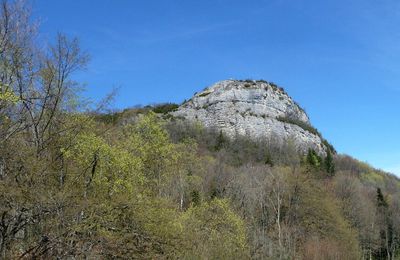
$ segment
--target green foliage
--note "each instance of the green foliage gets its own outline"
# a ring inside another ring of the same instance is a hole
[[[0,101],[3,102],[8,102],[14,104],[15,104],[19,101],[19,97],[12,91],[13,90],[9,88],[5,85],[2,85],[0,81]]]
[[[333,176],[335,172],[335,167],[332,154],[331,153],[330,148],[329,150],[328,148],[326,157],[324,161],[324,167],[326,172],[331,176]]]
[[[269,84],[268,81],[264,80],[265,79],[261,79],[256,81],[257,82],[267,84]]]
[[[386,208],[388,207],[388,203],[387,203],[385,198],[384,197],[380,188],[377,188],[377,193],[376,197],[377,207],[382,207]]]
[[[191,200],[191,201],[193,204],[193,206],[197,206],[200,205],[201,201],[201,199],[199,191],[195,190],[193,190],[193,192],[192,190],[190,194]]]
[[[152,110],[154,113],[167,114],[167,113],[175,111],[179,106],[178,104],[170,103],[167,103],[163,104],[155,105],[152,109]]]
[[[246,231],[243,221],[231,210],[228,200],[214,199],[212,201],[203,203],[197,206],[189,208],[183,215],[181,220],[184,230],[184,240],[188,242],[185,247],[182,257],[188,259],[242,259],[248,257],[246,239]]]
[[[242,81],[247,83],[251,84],[254,84],[255,81],[251,79],[246,79]]]
[[[265,157],[265,164],[267,165],[274,166],[274,164],[270,154],[268,152]]]
[[[125,130],[125,138],[124,145],[129,152],[141,159],[143,166],[143,173],[149,183],[147,184],[154,189],[154,192],[159,191],[162,184],[168,174],[167,168],[172,162],[174,154],[173,153],[173,145],[169,140],[168,134],[162,127],[155,113],[150,112],[145,116],[136,125],[128,126]]]
[[[322,143],[327,149],[327,153],[329,150],[329,153],[334,154],[336,154],[337,153],[333,145],[329,143],[326,139],[322,138]]]
[[[199,94],[200,97],[204,97],[209,95],[211,92],[203,92]]]
[[[291,124],[296,125],[303,129],[304,130],[309,132],[320,137],[321,137],[321,135],[319,131],[315,128],[308,124],[302,121],[288,117],[283,117],[279,116],[281,117],[277,117],[277,120],[282,122]]]
[[[362,173],[361,179],[366,182],[377,186],[381,186],[383,185],[385,180],[384,181],[384,176],[378,173],[373,171],[370,171],[363,174]]]
[[[81,167],[92,169],[86,174],[89,176],[82,176],[86,182],[92,182],[95,186],[94,190],[97,192],[105,192],[109,196],[119,193],[132,194],[135,190],[135,185],[143,184],[144,180],[144,177],[141,171],[142,167],[142,162],[141,158],[135,157],[128,151],[117,146],[110,146],[100,137],[92,133],[85,134],[82,134],[77,137],[75,145],[70,149],[65,151],[64,155],[66,159],[71,159]]]
[[[228,141],[221,129],[218,135],[217,140],[216,138],[215,150],[218,151],[224,147],[224,146]]]
[[[356,233],[351,227],[346,219],[341,215],[339,207],[339,202],[334,199],[330,194],[323,190],[320,184],[314,181],[307,181],[302,187],[302,199],[299,206],[300,207],[300,211],[299,215],[302,222],[302,226],[306,229],[307,237],[311,238],[316,235],[322,238],[328,238],[329,240],[339,244],[340,252],[335,251],[329,253],[333,255],[340,255],[339,259],[359,259],[359,246]]]
[[[330,144],[327,140],[323,138],[320,132],[315,128],[307,123],[304,122],[300,120],[295,119],[288,117],[283,117],[279,116],[278,118],[277,116],[277,120],[283,122],[283,123],[287,123],[299,126],[301,128],[304,130],[309,132],[320,137],[322,141],[322,143],[331,153],[335,154],[337,152],[336,151],[332,144]]]
[[[309,149],[307,154],[306,159],[307,164],[316,168],[319,168],[321,165],[322,159],[313,149]]]
[[[135,108],[109,114],[81,113],[79,108],[84,106],[78,96],[76,84],[67,76],[87,63],[87,55],[81,52],[77,41],[59,34],[55,45],[42,53],[38,51],[29,17],[24,6],[5,1],[0,9],[0,27],[4,26],[1,21],[9,20],[10,26],[1,35],[4,41],[0,63],[12,80],[6,84],[2,81],[0,90],[0,259],[248,259],[360,259],[360,248],[364,258],[395,259],[400,253],[400,234],[399,179],[346,156],[332,156],[334,149],[323,139],[328,154],[324,160],[312,149],[304,159],[307,165],[300,165],[301,155],[290,140],[283,144],[274,140],[253,140],[241,136],[232,141],[219,132],[183,121],[164,120],[162,115],[174,110],[178,105],[168,104]],[[281,118],[284,122],[291,122],[319,135],[318,131],[303,123]],[[334,174],[333,178],[315,178],[315,172]],[[246,79],[245,84],[255,85],[254,81]],[[275,84],[269,83],[272,88],[279,89]]]
[[[114,124],[114,125],[118,123],[121,119],[123,114],[123,112],[116,112],[114,113],[103,113],[95,114],[94,116],[97,121],[102,122],[106,124]]]

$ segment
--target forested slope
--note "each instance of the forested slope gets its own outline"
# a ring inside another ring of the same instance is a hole
[[[201,125],[169,116],[167,112],[177,107],[172,105],[132,109],[116,113],[104,113],[105,101],[94,108],[79,97],[79,84],[71,79],[73,73],[85,67],[89,57],[80,50],[77,40],[60,35],[45,49],[35,37],[35,27],[30,21],[28,9],[24,5],[4,2],[1,7],[0,20],[0,258],[5,259],[87,259],[249,259],[395,259],[399,257],[400,233],[400,182],[394,176],[375,169],[350,157],[329,152],[322,158],[312,150],[300,154],[291,141],[276,143],[271,139],[227,138],[222,132],[206,128]]]

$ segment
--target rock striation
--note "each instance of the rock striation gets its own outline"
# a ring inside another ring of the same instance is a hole
[[[191,99],[180,106],[172,115],[176,117],[182,117],[188,120],[194,121],[198,121],[206,127],[211,127],[222,131],[223,133],[232,138],[239,135],[244,136],[248,136],[254,139],[261,138],[272,138],[279,142],[286,142],[291,139],[298,149],[305,151],[309,148],[316,150],[319,154],[324,154],[326,148],[320,135],[313,130],[308,116],[305,112],[283,89],[276,86],[275,84],[264,81],[242,80],[224,80],[213,85],[194,95]]]

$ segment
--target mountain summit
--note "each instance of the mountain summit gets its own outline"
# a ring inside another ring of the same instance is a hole
[[[207,127],[215,128],[221,131],[226,135],[232,138],[238,135],[244,136],[248,136],[254,139],[265,138],[278,142],[285,142],[292,140],[297,148],[304,151],[311,148],[321,154],[325,154],[326,150],[329,145],[321,136],[319,132],[311,125],[309,118],[305,111],[281,88],[272,83],[262,80],[224,80],[213,85],[194,95],[191,99],[180,106],[172,115],[177,117],[181,117],[193,121],[198,121]]]

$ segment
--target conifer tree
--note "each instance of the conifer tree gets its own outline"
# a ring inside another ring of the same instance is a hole
[[[384,197],[380,188],[377,188],[377,205],[378,209],[382,207],[387,209],[388,205]]]
[[[390,250],[392,242],[392,228],[388,208],[388,204],[380,188],[377,188],[376,202],[377,204],[377,225],[379,233],[379,242],[378,247],[375,253],[375,257],[378,259],[392,259]]]
[[[270,153],[267,153],[265,157],[265,163],[266,165],[270,165],[271,167],[275,165],[274,164],[271,157]]]
[[[314,151],[316,150],[310,149],[309,149],[307,154],[306,161],[308,164],[316,168],[319,168],[321,166],[321,162],[322,160],[320,156]]]
[[[215,146],[215,150],[218,151],[223,148],[224,144],[226,143],[226,139],[222,131],[222,129],[219,133],[218,137],[217,137]]]
[[[324,161],[324,164],[326,172],[331,176],[333,176],[335,172],[335,167],[333,159],[333,157],[330,150],[328,148],[327,152],[327,155]]]

